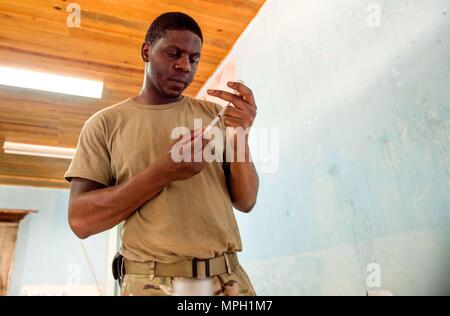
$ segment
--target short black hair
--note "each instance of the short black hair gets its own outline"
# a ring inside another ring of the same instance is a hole
[[[168,12],[161,15],[154,20],[150,26],[148,30],[146,35],[145,40],[148,44],[153,44],[165,35],[167,31],[174,30],[186,30],[190,31],[199,36],[203,44],[203,37],[201,29],[197,22],[193,18],[186,14],[179,12]]]

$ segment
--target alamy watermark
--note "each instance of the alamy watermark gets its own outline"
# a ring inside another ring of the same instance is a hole
[[[203,133],[199,132],[203,127],[201,119],[194,119],[194,130],[199,131],[192,141],[189,128],[182,126],[177,127],[172,130],[171,137],[174,140],[180,139],[172,148],[170,152],[172,160],[175,162],[231,162],[254,162],[259,168],[261,173],[275,173],[279,167],[279,137],[280,135],[278,127],[253,127],[250,135],[250,129],[227,127],[224,132],[220,127],[212,127]],[[209,141],[207,145],[203,146],[204,140]]]
[[[367,25],[370,28],[380,28],[381,26],[381,14],[382,12],[381,5],[377,3],[370,3],[366,8],[366,10],[370,13],[366,19]]]
[[[377,263],[372,263],[368,264],[366,269],[369,274],[367,275],[366,282],[366,286],[369,288],[381,288],[381,279],[382,275],[381,274],[381,266]]]
[[[71,13],[67,16],[66,24],[67,23],[68,28],[79,28],[81,25],[81,8],[79,4],[75,3],[69,3],[66,8],[66,11]]]

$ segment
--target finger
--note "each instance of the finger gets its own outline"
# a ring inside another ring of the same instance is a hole
[[[210,95],[232,103],[236,108],[243,110],[247,107],[251,107],[251,105],[249,104],[244,100],[236,95],[232,93],[220,90],[215,90],[209,89],[208,92]]]
[[[191,140],[190,144],[194,150],[199,151],[197,150],[201,149],[203,143],[203,139],[202,135],[198,135],[200,136],[197,136],[193,139]]]
[[[240,82],[236,82],[230,81],[227,85],[231,88],[237,91],[241,94],[245,101],[246,101],[251,105],[256,108],[256,104],[255,100],[254,95],[251,89],[247,87],[247,86]]]
[[[190,148],[194,153],[202,151],[208,144],[211,140],[212,139],[207,139],[200,137],[198,137],[193,140],[192,140],[190,144],[189,143]]]
[[[172,146],[176,144],[182,140],[184,136],[185,135],[180,135],[178,138],[174,139],[172,139],[171,143],[171,147]]]
[[[201,141],[201,145],[200,143],[194,144],[194,146],[192,146],[191,157],[193,162],[196,163],[202,162],[204,158],[203,155],[203,151],[205,147],[209,144],[211,140],[207,139],[203,139],[199,140],[196,140],[196,142]]]
[[[189,131],[191,132],[191,140],[195,138],[200,137],[203,133],[205,129],[204,127],[201,128]]]
[[[241,98],[243,97],[241,93],[238,91],[239,90],[233,89],[233,93],[237,95],[237,96]],[[235,81],[243,84],[245,84],[244,81],[240,80]],[[229,86],[230,86],[229,82],[233,82],[232,81],[228,81],[227,84]]]
[[[231,106],[227,107],[224,113],[224,117],[226,115],[228,115],[237,119],[246,118],[249,116],[254,117],[255,117],[257,113],[255,108],[251,107],[246,107],[246,109],[245,110],[241,110],[234,107],[229,107]]]
[[[196,161],[196,156],[197,158],[196,152],[198,152],[198,147],[202,147],[198,145],[196,145],[192,142],[190,142],[182,147],[183,149],[183,156],[184,160],[183,161],[187,163],[192,163]]]
[[[256,116],[251,113],[240,113],[242,114],[238,117],[226,114],[225,116],[224,114],[224,119],[227,118],[231,118],[239,122],[239,124],[245,127],[252,126],[254,121],[255,117]],[[224,122],[225,124],[225,119]]]
[[[241,110],[231,106],[228,106],[223,115],[224,117],[227,116],[233,117],[237,119],[241,118],[243,117],[245,113]]]
[[[214,140],[210,139],[203,139],[202,143],[202,147],[201,150],[202,150],[212,141]]]
[[[189,132],[179,136],[177,140],[176,138],[171,145],[173,146],[179,143],[179,145],[185,145],[192,141],[193,139],[201,134],[201,129],[197,129],[196,130],[192,130]]]
[[[178,137],[178,139],[173,140],[170,145],[170,149],[169,153],[176,152],[180,153],[180,150],[182,153],[184,149],[183,148],[186,144],[190,142],[190,138],[188,134],[183,134]]]
[[[170,147],[169,155],[170,154],[172,154],[172,152],[177,152],[177,150],[179,155],[180,151],[181,149],[182,151],[182,143],[183,145],[182,138],[186,135],[181,135],[176,139],[172,140],[169,147]]]
[[[225,126],[233,127],[235,128],[240,127],[244,128],[242,121],[237,119],[233,117],[228,116],[224,116],[224,122]]]
[[[194,138],[192,138],[193,134],[192,132],[183,136],[187,137],[187,141],[186,139],[181,141],[179,144],[180,147],[183,153],[186,152],[191,151],[195,148],[199,146],[200,145],[196,145],[196,143],[199,143],[200,137]],[[190,135],[190,136],[187,135],[191,134]]]
[[[203,161],[209,163],[213,162],[216,156],[216,142],[213,140],[208,141],[210,142],[205,142],[202,152]]]

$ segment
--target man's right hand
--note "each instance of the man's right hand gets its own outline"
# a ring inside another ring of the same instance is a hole
[[[171,143],[169,147],[164,151],[163,155],[155,162],[162,170],[170,182],[185,180],[190,178],[199,173],[203,170],[207,163],[204,159],[203,155],[203,151],[210,141],[209,139],[204,139],[203,136],[204,128],[200,129],[190,131],[190,135],[183,135]],[[189,158],[187,159],[182,160],[181,157]],[[212,154],[214,154],[214,150],[213,148]],[[190,151],[190,155],[185,155],[186,153],[189,154]]]
[[[170,182],[188,179],[202,171],[206,164],[203,158],[203,148],[210,142],[202,137],[195,138],[192,130],[191,137],[182,140],[182,137],[171,144],[158,159],[147,168],[121,184],[109,187],[88,179],[78,178],[73,178],[71,182],[69,209],[69,224],[76,235],[82,239],[109,229],[124,221],[140,207],[161,192]],[[185,149],[191,150],[191,157],[195,157],[194,148],[198,151],[202,150],[200,162],[175,162],[171,156],[172,149],[181,147],[178,141],[182,141]],[[200,130],[196,132],[199,135],[204,131]],[[195,142],[201,142],[196,147]]]

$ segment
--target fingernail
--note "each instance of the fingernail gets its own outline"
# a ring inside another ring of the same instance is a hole
[[[234,85],[234,83],[232,82],[228,82],[228,86],[230,86],[230,87]]]
[[[208,89],[207,91],[208,93],[212,93],[215,91],[212,89]]]

